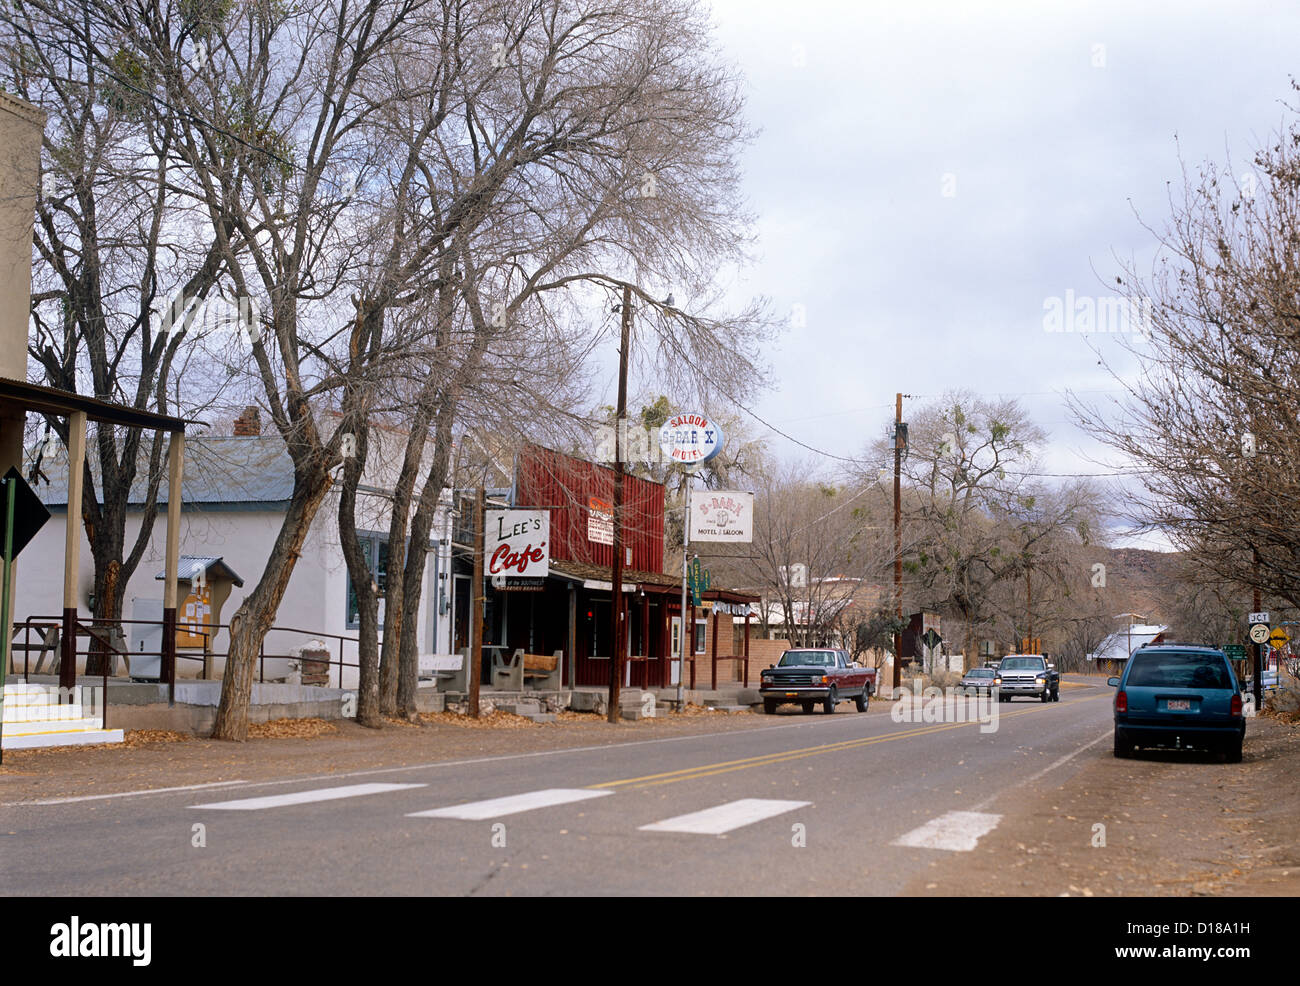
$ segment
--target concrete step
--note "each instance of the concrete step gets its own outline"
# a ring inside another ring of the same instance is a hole
[[[553,713],[540,713],[525,714],[525,718],[537,723],[547,723],[557,721],[557,715]]]
[[[0,742],[4,750],[15,750],[50,747],[118,743],[123,742],[123,730],[119,729],[95,730],[35,734],[29,735],[9,736],[7,730]]]
[[[7,701],[4,706],[4,723],[21,722],[64,721],[72,719],[80,719],[85,717],[84,707],[80,705],[43,705],[11,706]]]
[[[22,681],[7,681],[4,687],[6,697],[12,694],[39,692],[57,693],[57,686],[46,683],[33,683]]]
[[[97,731],[103,728],[103,717],[82,717],[73,720],[29,721],[4,721],[3,728],[3,736],[34,735],[50,733]]]
[[[522,716],[529,717],[541,713],[542,709],[538,702],[529,700],[499,702],[495,705],[498,710]]]

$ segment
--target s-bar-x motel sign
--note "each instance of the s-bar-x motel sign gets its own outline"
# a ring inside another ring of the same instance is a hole
[[[723,432],[716,423],[699,412],[687,412],[673,415],[660,429],[660,447],[663,455],[673,461],[689,464],[706,462],[718,454],[723,444]]]

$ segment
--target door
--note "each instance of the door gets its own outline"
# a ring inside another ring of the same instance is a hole
[[[673,616],[671,620],[670,663],[670,685],[678,685],[681,679],[681,668],[682,620],[681,616]]]

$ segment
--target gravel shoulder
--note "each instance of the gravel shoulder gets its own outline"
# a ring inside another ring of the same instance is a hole
[[[1300,726],[1261,716],[1249,722],[1242,764],[1226,764],[1207,754],[1142,752],[1134,759],[1114,759],[1109,739],[1080,754],[1081,766],[1060,783],[1049,774],[1035,786],[1024,788],[1014,800],[1003,798],[990,810],[1005,813],[1001,822],[972,852],[948,854],[903,891],[905,895],[963,896],[1300,896],[1300,755]]]

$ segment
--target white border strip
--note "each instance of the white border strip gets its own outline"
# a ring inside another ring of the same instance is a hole
[[[189,807],[196,809],[242,810],[256,810],[357,797],[408,789],[426,787],[423,783],[405,784],[370,783],[308,790],[285,794],[194,805]]]
[[[616,793],[608,790],[572,789],[544,789],[533,792],[462,804],[408,814],[407,817],[420,818],[448,818],[466,820],[481,820],[505,816],[532,810],[591,799]]]

